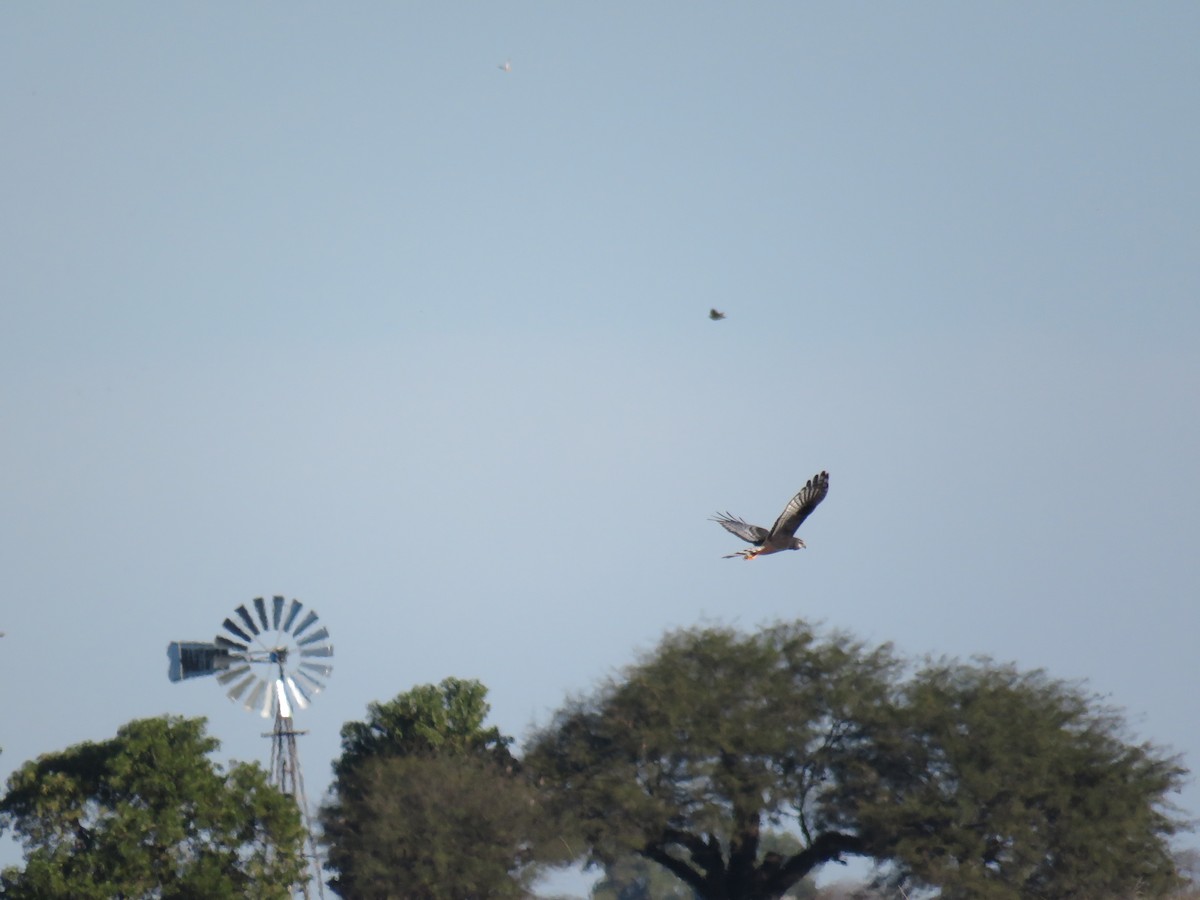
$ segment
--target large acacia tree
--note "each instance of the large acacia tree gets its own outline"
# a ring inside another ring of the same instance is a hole
[[[888,703],[890,680],[898,666],[887,647],[869,650],[841,635],[821,641],[804,625],[780,625],[750,637],[718,628],[669,634],[656,651],[591,697],[572,702],[531,744],[525,760],[544,780],[564,814],[572,815],[594,861],[607,863],[633,851],[663,866],[707,900],[779,897],[822,863],[867,850],[857,832],[834,821],[835,809],[826,797],[832,758],[865,754],[866,727]],[[792,825],[805,835],[803,847],[788,855],[759,853],[764,827]]]
[[[0,895],[13,898],[108,900],[115,898],[283,898],[304,874],[303,831],[295,801],[269,785],[265,771],[255,764],[235,763],[225,772],[209,758],[220,744],[205,734],[205,720],[167,717],[129,722],[110,741],[83,743],[27,763],[11,776],[0,806],[0,830],[10,830],[21,839],[25,852],[25,867],[4,870]]]
[[[1119,719],[1069,685],[987,664],[927,666],[911,678],[888,646],[869,648],[841,634],[820,638],[803,622],[778,624],[751,636],[721,627],[670,633],[656,650],[594,693],[569,705],[531,743],[524,761],[543,778],[560,812],[571,816],[592,861],[608,863],[631,851],[662,865],[706,900],[775,900],[810,871],[850,853],[870,856],[895,880],[944,888],[945,896],[1071,898],[1084,889],[1166,891],[1175,881],[1165,842],[1173,827],[1164,796],[1179,785],[1183,770],[1149,746],[1130,746],[1121,739]],[[794,853],[762,853],[765,827],[791,827],[802,839]],[[1080,873],[1105,853],[1111,857],[1085,881]],[[1100,816],[1110,821],[1088,829],[1084,820]]]

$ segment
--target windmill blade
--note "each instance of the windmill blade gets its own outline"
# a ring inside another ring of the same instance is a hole
[[[308,697],[300,686],[295,681],[291,675],[285,676],[284,681],[297,707],[302,710],[307,708],[310,702]],[[281,682],[280,687],[281,694],[283,691],[283,685]]]
[[[247,632],[242,629],[235,623],[230,618],[226,618],[222,626],[231,633],[241,638],[249,644],[253,639]]]
[[[315,695],[324,689],[324,684],[311,675],[298,669],[295,673],[296,678],[301,679],[311,693]]]
[[[332,665],[316,663],[303,660],[300,664],[301,669],[307,670],[318,674],[327,677],[332,673]],[[305,674],[303,671],[297,670],[298,674]]]
[[[310,611],[292,633],[295,637],[299,637],[304,631],[318,620],[318,614],[314,611]]]
[[[285,600],[283,596],[275,595],[272,600],[273,608],[273,615],[272,620],[274,629],[279,631],[282,610]]]
[[[303,647],[307,645],[315,643],[329,637],[329,633],[327,627],[322,627],[317,631],[297,642],[298,646]]]
[[[270,630],[270,626],[266,611],[264,597],[254,598],[253,603],[263,630],[264,631]]]
[[[217,635],[214,639],[215,644],[228,650],[233,654],[245,654],[249,649],[248,645],[231,640],[221,635]]]
[[[277,681],[266,685],[267,688],[260,713],[260,717],[269,718],[275,709],[277,698]],[[290,714],[290,707],[288,711]]]
[[[299,654],[303,657],[330,657],[334,654],[332,644],[324,647],[301,649]]]
[[[257,707],[261,701],[267,690],[267,681],[256,679],[257,682],[243,705],[243,708],[250,711]]]
[[[302,608],[302,604],[297,600],[293,599],[287,616],[281,628],[284,632],[289,632],[293,622]]]
[[[244,663],[239,666],[217,676],[218,683],[225,685],[241,677],[250,671],[250,666]]]
[[[226,693],[229,699],[236,702],[251,684],[258,680],[254,673],[249,673],[245,676],[244,680],[237,684]]]
[[[292,711],[286,693],[284,683],[282,679],[276,679],[273,685],[272,697],[273,703],[280,717],[286,719],[292,719]]]
[[[245,624],[250,631],[256,636],[259,634],[259,630],[251,617],[244,604],[238,606],[235,611]]]

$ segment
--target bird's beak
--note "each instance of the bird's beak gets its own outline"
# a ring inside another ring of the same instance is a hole
[[[800,548],[805,548],[806,550],[806,544],[803,539],[797,539],[799,543]]]

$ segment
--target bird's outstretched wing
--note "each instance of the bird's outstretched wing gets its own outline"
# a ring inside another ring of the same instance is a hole
[[[828,492],[829,482],[829,474],[823,471],[809,479],[803,488],[791,499],[771,529],[770,536],[775,537],[783,535],[790,537],[794,535],[798,528],[824,498]]]
[[[766,529],[760,526],[749,524],[739,517],[735,517],[727,512],[716,514],[711,520],[717,522],[729,531],[743,540],[752,544],[762,544],[770,534]]]

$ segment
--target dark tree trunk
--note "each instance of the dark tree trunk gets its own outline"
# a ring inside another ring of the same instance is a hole
[[[645,857],[661,865],[693,889],[701,900],[779,900],[787,890],[824,863],[840,859],[844,854],[862,853],[862,841],[855,836],[834,832],[821,834],[804,850],[787,858],[771,853],[758,861],[760,816],[756,813],[739,820],[738,832],[731,841],[728,862],[721,852],[720,844],[713,836],[702,837],[686,832],[667,832],[660,841],[647,844],[639,853]],[[666,852],[669,845],[677,845],[687,850],[690,860],[683,860]]]

